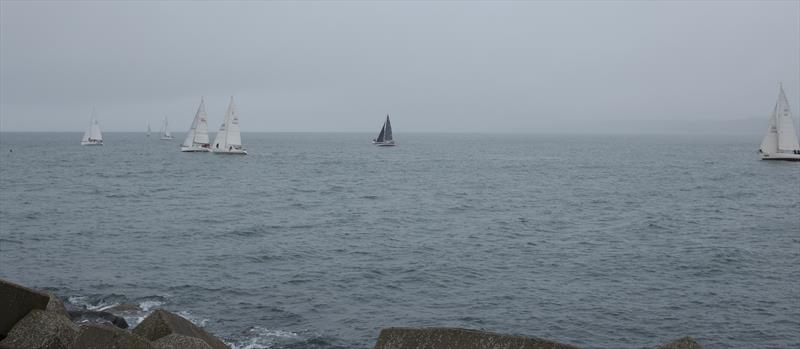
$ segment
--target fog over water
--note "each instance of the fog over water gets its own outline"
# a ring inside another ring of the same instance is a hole
[[[221,121],[229,95],[237,97],[244,131],[377,131],[384,113],[393,113],[396,132],[487,132],[762,133],[777,93],[777,81],[783,81],[791,106],[800,107],[800,1],[618,2],[298,2],[151,2],[1,1],[0,6],[0,128],[4,131],[83,131],[95,105],[104,131],[143,131],[147,122],[156,127],[165,114],[169,116],[174,130],[187,129],[201,96],[206,96],[212,130]]]

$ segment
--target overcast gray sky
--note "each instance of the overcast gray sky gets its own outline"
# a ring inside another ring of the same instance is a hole
[[[491,2],[257,2],[0,1],[0,131],[84,131],[92,106],[96,106],[103,131],[143,131],[149,121],[155,130],[165,114],[170,117],[172,130],[182,132],[190,125],[200,97],[205,95],[212,131],[221,123],[229,95],[236,96],[243,131],[378,131],[385,113],[392,113],[395,132],[587,132],[630,128],[646,132],[659,127],[716,128],[756,121],[761,134],[777,95],[777,81],[782,80],[796,117],[800,108],[800,1],[550,2],[543,1]]]

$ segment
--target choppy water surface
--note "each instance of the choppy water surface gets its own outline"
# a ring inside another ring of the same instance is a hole
[[[456,326],[543,337],[591,348],[641,348],[691,334],[708,348],[787,348],[800,346],[800,164],[759,161],[755,151],[760,139],[671,137],[397,134],[400,147],[379,149],[368,144],[372,134],[244,134],[244,141],[251,154],[245,157],[178,153],[178,141],[166,142],[136,134],[107,133],[105,147],[79,147],[80,134],[1,134],[0,142],[0,277],[31,286],[50,289],[73,303],[99,307],[120,303],[141,303],[146,310],[161,306],[189,317],[238,348],[371,348],[382,326]]]

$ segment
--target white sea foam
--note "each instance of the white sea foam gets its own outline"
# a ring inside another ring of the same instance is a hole
[[[107,303],[102,301],[97,304],[92,304],[86,296],[67,296],[67,302],[74,305],[86,308],[86,309],[96,311],[102,311],[106,309],[110,308],[119,304],[120,303]]]
[[[162,306],[165,302],[158,300],[146,300],[139,303],[139,306],[143,311],[148,312],[152,309],[158,307]]]
[[[296,333],[288,331],[276,329],[269,329],[262,327],[253,327],[248,332],[248,338],[237,343],[225,343],[231,346],[232,349],[266,349],[273,348],[276,344],[290,342],[299,339],[299,335]]]

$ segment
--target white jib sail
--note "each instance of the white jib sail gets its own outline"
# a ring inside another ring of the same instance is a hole
[[[770,116],[769,126],[768,130],[763,139],[760,148],[761,152],[765,154],[773,154],[777,152],[778,146],[777,119],[776,114],[778,106],[777,102]]]

